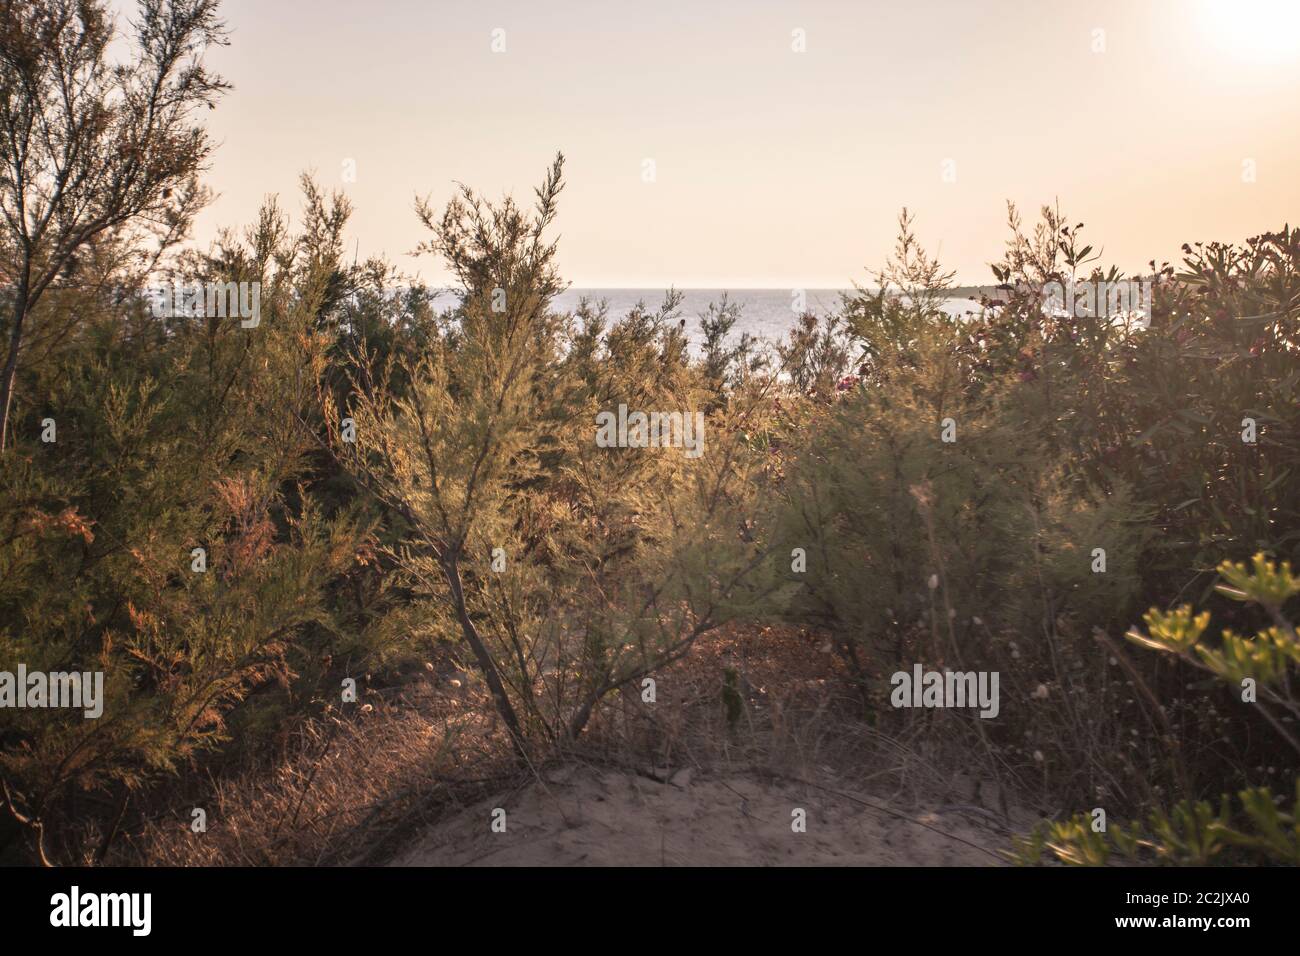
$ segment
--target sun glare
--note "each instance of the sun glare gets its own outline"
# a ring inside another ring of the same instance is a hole
[[[1237,57],[1254,61],[1272,63],[1300,61],[1300,0],[1201,0],[1201,20],[1204,28],[1214,41]]]

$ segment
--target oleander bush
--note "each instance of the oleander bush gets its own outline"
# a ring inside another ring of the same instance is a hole
[[[791,564],[774,613],[827,628],[853,676],[868,714],[909,721],[940,719],[890,713],[888,677],[913,666],[999,672],[1006,701],[997,721],[961,721],[944,732],[967,738],[987,774],[1053,804],[1063,800],[1137,811],[1180,793],[1194,800],[1232,780],[1244,787],[1296,761],[1260,724],[1293,730],[1294,716],[1229,710],[1199,684],[1153,660],[1132,660],[1116,639],[1142,608],[1177,595],[1209,596],[1214,565],[1261,551],[1285,559],[1296,554],[1296,473],[1300,230],[1266,234],[1241,246],[1188,245],[1182,271],[1152,264],[1150,315],[1059,314],[1043,298],[1048,283],[1115,282],[1130,278],[1096,266],[1077,226],[1045,207],[1040,224],[1027,236],[1013,208],[1007,254],[994,268],[1000,292],[960,319],[942,309],[951,278],[919,245],[905,211],[895,256],[870,287],[845,296],[843,313],[815,327],[799,326],[781,352],[791,385],[774,418],[781,454],[780,506],[770,529],[774,553]],[[844,337],[848,362],[830,375],[807,374],[810,343]],[[1220,612],[1234,622],[1240,608]]]

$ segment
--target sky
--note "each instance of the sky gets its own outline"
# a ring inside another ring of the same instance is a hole
[[[360,257],[384,254],[404,271],[435,284],[449,281],[441,262],[409,255],[427,235],[412,210],[417,195],[442,205],[461,181],[488,195],[529,199],[557,150],[565,152],[567,183],[556,226],[561,274],[577,288],[834,288],[869,279],[890,253],[899,209],[913,210],[918,236],[964,284],[987,282],[1007,236],[1006,200],[1014,200],[1029,221],[1043,204],[1057,202],[1110,262],[1132,272],[1153,258],[1177,262],[1182,242],[1241,239],[1300,220],[1300,0],[905,0],[701,0],[518,2],[479,0],[229,0],[222,6],[232,42],[207,59],[235,88],[206,120],[217,145],[206,181],[220,196],[199,220],[195,241],[206,246],[222,227],[243,228],[269,193],[296,213],[301,172],[347,194],[355,206],[350,234]]]

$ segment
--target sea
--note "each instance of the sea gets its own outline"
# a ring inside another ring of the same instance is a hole
[[[789,289],[716,289],[680,289],[682,299],[675,316],[686,320],[687,337],[693,347],[701,341],[700,320],[711,304],[720,305],[725,294],[727,301],[740,307],[739,317],[731,333],[733,337],[745,333],[774,342],[783,339],[794,326],[801,310],[824,316],[841,309],[843,295],[853,290],[825,289],[796,290],[802,299],[796,299],[796,291]],[[664,302],[667,290],[648,288],[569,288],[554,299],[556,311],[574,311],[585,298],[593,304],[604,300],[610,321],[625,315],[641,304],[653,312]],[[942,307],[955,316],[978,312],[978,303],[969,298],[950,298]],[[455,292],[440,293],[435,301],[437,308],[448,308],[456,302]]]

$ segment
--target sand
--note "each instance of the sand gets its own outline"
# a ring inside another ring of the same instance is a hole
[[[840,780],[830,789],[752,773],[703,774],[691,768],[665,774],[666,783],[632,772],[571,764],[548,772],[524,788],[464,808],[432,827],[390,862],[397,866],[941,866],[997,866],[996,855],[1009,848],[1005,832],[989,809],[973,806],[925,808],[889,806],[882,796],[853,793]],[[492,832],[493,810],[505,809],[505,832]],[[806,833],[792,831],[795,809],[806,811]],[[854,797],[911,817],[910,821],[858,802]]]

